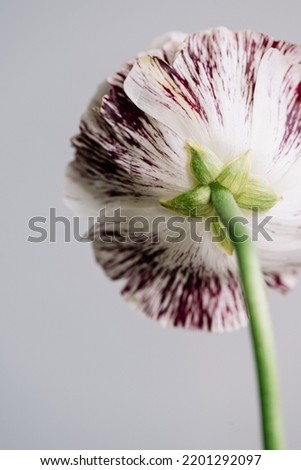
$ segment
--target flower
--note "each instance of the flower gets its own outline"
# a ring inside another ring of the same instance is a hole
[[[81,120],[80,133],[71,140],[76,150],[76,159],[68,166],[65,189],[65,202],[79,215],[96,215],[103,206],[111,212],[118,207],[128,217],[135,215],[144,216],[151,225],[159,216],[165,219],[154,236],[132,240],[128,223],[119,227],[117,235],[110,244],[106,240],[107,232],[101,217],[95,225],[93,233],[98,235],[93,242],[96,259],[112,279],[124,279],[123,296],[136,308],[165,325],[214,331],[231,331],[247,324],[247,316],[239,279],[236,259],[222,243],[212,243],[212,233],[205,230],[207,205],[210,201],[210,181],[219,178],[224,168],[223,181],[231,186],[253,231],[251,203],[265,210],[258,216],[270,236],[255,241],[267,285],[285,291],[294,285],[301,258],[301,47],[284,41],[276,41],[265,35],[249,31],[233,32],[222,27],[196,34],[170,33],[155,41],[149,51],[128,62],[107,82],[101,85]],[[176,244],[167,241],[168,219],[183,213],[186,233],[191,229],[185,211],[186,205],[200,207],[203,212],[191,214],[198,219],[202,242],[197,242],[186,236]],[[198,189],[205,177],[205,169],[209,175],[206,189]],[[248,165],[239,169],[236,162],[244,166],[244,155],[248,155]]]

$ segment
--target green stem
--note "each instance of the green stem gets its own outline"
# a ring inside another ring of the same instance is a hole
[[[278,378],[274,343],[264,280],[256,251],[253,245],[247,227],[236,218],[242,216],[231,192],[217,183],[212,183],[212,202],[218,215],[223,223],[228,229],[229,236],[236,252],[245,299],[246,304],[250,319],[251,331],[258,376],[264,445],[264,449],[284,449],[284,443],[280,405]]]

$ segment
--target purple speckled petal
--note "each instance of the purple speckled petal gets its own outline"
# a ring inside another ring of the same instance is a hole
[[[126,93],[139,108],[161,122],[170,127],[183,139],[191,138],[193,141],[209,148],[226,161],[235,158],[250,148],[251,138],[251,127],[253,104],[253,94],[257,72],[261,58],[269,47],[284,47],[283,43],[277,43],[267,36],[247,31],[235,33],[224,28],[220,28],[204,33],[197,33],[187,37],[171,66],[157,57],[142,57],[138,59],[128,76],[124,85]],[[288,48],[287,52],[294,53]]]
[[[232,269],[233,258],[229,262],[229,258],[218,248],[209,246],[207,242],[198,244],[187,239],[180,243],[169,243],[162,238],[166,235],[165,228],[161,229],[159,234],[153,234],[153,241],[149,240],[138,243],[129,240],[121,243],[121,235],[126,236],[126,231],[115,233],[116,240],[110,243],[101,241],[99,235],[106,238],[103,224],[96,226],[96,239],[94,243],[95,258],[113,280],[123,279],[124,283],[122,293],[127,301],[136,309],[157,320],[164,326],[174,326],[189,329],[201,329],[216,332],[231,331],[247,325],[247,318],[244,302],[238,278]],[[106,231],[107,237],[111,232]],[[216,257],[215,250],[219,250]]]

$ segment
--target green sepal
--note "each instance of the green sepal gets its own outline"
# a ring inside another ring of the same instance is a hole
[[[256,208],[260,211],[264,211],[269,209],[273,207],[280,198],[279,194],[275,192],[273,188],[265,179],[257,177],[251,177],[247,182],[241,193],[235,196],[235,199],[240,208],[252,210]]]
[[[198,182],[202,185],[207,185],[214,181],[221,171],[222,171],[223,165],[219,158],[212,152],[204,149],[196,144],[189,141],[186,144],[186,148],[188,153],[190,157],[190,168],[194,176]]]
[[[169,200],[160,200],[160,204],[165,207],[172,210],[182,214],[194,217],[198,217],[203,216],[209,213],[211,209],[210,199],[211,191],[209,186],[200,186]]]
[[[228,255],[232,255],[234,250],[233,244],[232,243],[229,237],[227,229],[223,226],[221,222],[219,217],[215,214],[214,219],[216,219],[217,220],[212,220],[211,225],[211,231],[213,236],[217,237],[217,240],[212,239],[212,242],[218,243],[220,247],[224,249],[224,250]]]
[[[229,163],[218,176],[215,180],[227,189],[231,191],[233,195],[239,194],[243,191],[244,187],[247,182],[249,178],[250,168],[250,152],[246,152],[245,154]]]

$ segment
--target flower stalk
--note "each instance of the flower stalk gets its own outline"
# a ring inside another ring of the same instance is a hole
[[[266,293],[266,289],[259,261],[247,228],[243,223],[239,222],[240,210],[231,192],[218,183],[211,183],[211,197],[212,203],[223,224],[227,227],[229,237],[236,253],[246,305],[250,319],[251,333],[256,364],[258,379],[264,449],[284,449],[284,441],[282,421],[280,406],[280,398],[274,341]]]

